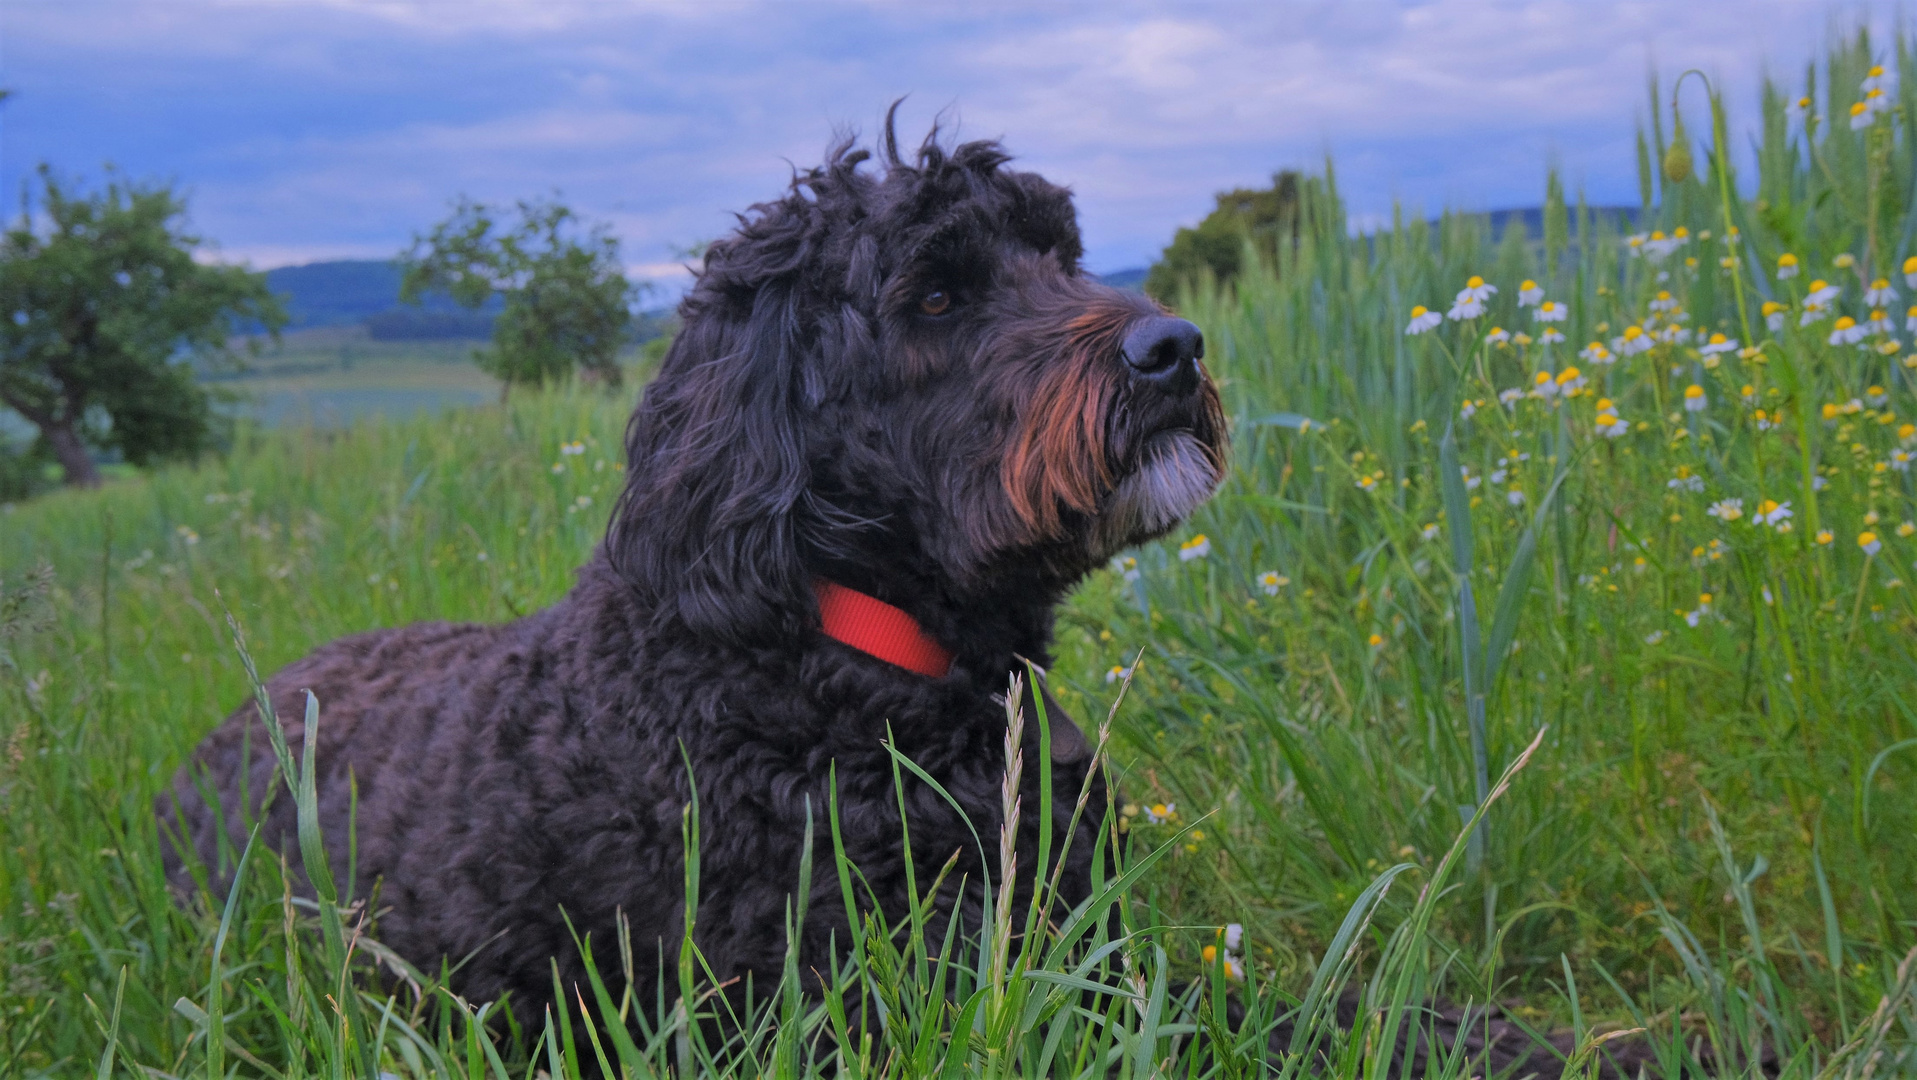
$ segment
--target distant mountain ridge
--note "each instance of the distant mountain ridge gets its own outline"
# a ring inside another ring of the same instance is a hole
[[[401,268],[392,260],[333,260],[267,270],[265,275],[268,287],[284,301],[290,318],[288,330],[364,324],[374,340],[481,339],[490,336],[493,322],[502,305],[496,300],[477,311],[462,307],[444,295],[429,295],[417,306],[400,303]]]

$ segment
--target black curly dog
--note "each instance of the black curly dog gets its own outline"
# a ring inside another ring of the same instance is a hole
[[[848,140],[711,248],[679,312],[684,325],[627,426],[627,480],[603,544],[556,606],[508,625],[423,624],[344,637],[275,674],[268,690],[295,748],[308,687],[322,703],[317,762],[322,826],[342,883],[353,785],[357,785],[355,896],[377,893],[379,938],[424,970],[461,962],[454,988],[473,1001],[510,996],[520,1020],[534,1024],[553,996],[552,958],[568,985],[584,974],[571,929],[609,942],[623,911],[639,954],[638,1001],[651,1002],[656,942],[675,955],[685,912],[681,816],[695,775],[703,821],[701,901],[693,935],[717,974],[776,982],[785,949],[785,900],[797,884],[808,799],[829,861],[823,810],[835,762],[844,841],[882,908],[902,912],[908,893],[888,736],[959,801],[980,837],[997,837],[1008,675],[1047,661],[1056,606],[1086,574],[1123,548],[1163,534],[1208,497],[1222,478],[1227,434],[1197,327],[1085,274],[1071,193],[1031,173],[1013,171],[995,142],[941,148],[935,132],[908,162],[887,123],[878,170]],[[171,880],[190,891],[194,858],[214,868],[246,839],[239,807],[260,805],[273,761],[256,708],[245,704],[207,738],[160,802],[162,832],[193,851],[168,850]],[[904,793],[921,883],[959,852],[958,872],[976,884],[984,868],[966,821],[922,782]],[[1054,830],[1064,830],[1092,759],[1085,738],[1053,704]],[[836,874],[818,874],[801,937],[802,970],[827,971],[828,934],[849,941]],[[1105,788],[1098,777],[1063,877],[1070,897],[1086,895]],[[1026,767],[1020,867],[1036,861],[1038,769]],[[293,799],[273,803],[261,838],[293,850]],[[849,609],[849,629],[822,617],[822,602]],[[1037,724],[1026,725],[1026,761],[1038,754]]]

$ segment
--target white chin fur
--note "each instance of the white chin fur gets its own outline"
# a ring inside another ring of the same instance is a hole
[[[1121,481],[1103,511],[1099,529],[1102,546],[1113,551],[1144,538],[1164,532],[1208,500],[1219,480],[1207,452],[1190,432],[1176,431],[1155,436],[1144,448],[1142,467]]]

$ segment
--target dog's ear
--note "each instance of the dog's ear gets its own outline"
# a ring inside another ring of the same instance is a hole
[[[751,290],[729,291],[710,272],[683,308],[684,325],[627,426],[627,481],[609,526],[606,551],[614,569],[664,617],[675,615],[692,631],[743,644],[800,632],[816,605],[798,550],[800,503],[808,481],[803,435],[798,415],[804,328],[792,279],[763,281]]]

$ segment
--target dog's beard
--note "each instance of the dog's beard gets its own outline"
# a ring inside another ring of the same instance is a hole
[[[1208,499],[1221,479],[1210,454],[1193,433],[1183,430],[1163,432],[1151,437],[1142,450],[1139,467],[1119,482],[1099,518],[1098,537],[1101,557],[1167,531]]]

